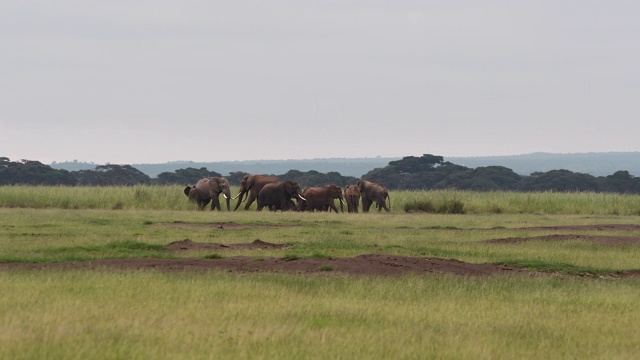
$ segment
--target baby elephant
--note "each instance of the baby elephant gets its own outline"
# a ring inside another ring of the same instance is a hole
[[[360,190],[357,185],[349,185],[345,187],[344,196],[347,204],[348,212],[351,213],[358,213],[358,208],[360,200],[361,195]]]

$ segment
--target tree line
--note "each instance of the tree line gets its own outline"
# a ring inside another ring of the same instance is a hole
[[[75,186],[130,186],[140,184],[168,185],[173,184],[185,185],[194,184],[201,178],[223,177],[219,172],[211,171],[204,167],[179,169],[171,172],[163,172],[153,179],[141,171],[130,165],[123,165],[109,164],[96,166],[94,170],[86,170],[70,171],[62,169],[55,169],[38,161],[29,160],[13,161],[6,157],[0,157],[0,185],[52,185]],[[296,170],[290,170],[284,174],[274,175],[284,180],[295,180],[304,186],[320,186],[332,183],[341,186],[345,186],[356,182],[357,178],[350,176],[343,176],[336,172],[321,173],[313,170],[304,172]],[[239,185],[246,172],[237,171],[230,173],[224,177],[228,179],[231,185]]]
[[[544,172],[534,172],[527,176],[521,176],[510,169],[502,166],[490,166],[471,168],[444,161],[442,156],[426,154],[420,157],[409,156],[389,163],[386,167],[375,169],[363,175],[363,179],[381,182],[390,189],[405,190],[452,189],[480,191],[527,191],[593,192],[640,193],[640,178],[633,177],[628,171],[620,170],[611,175],[596,177],[589,174],[579,173],[561,169]]]
[[[611,175],[596,177],[592,175],[560,169],[533,173],[528,176],[523,176],[504,166],[488,166],[471,168],[444,161],[443,157],[429,154],[419,157],[409,156],[398,160],[390,161],[386,167],[373,169],[361,177],[366,180],[381,182],[390,190],[411,190],[454,189],[480,191],[552,191],[567,192],[578,191],[632,193],[640,193],[640,178],[633,177],[628,171],[620,170]],[[94,170],[71,171],[53,168],[38,161],[29,160],[13,161],[5,157],[0,157],[0,185],[54,185],[77,186],[129,186],[139,184],[155,184],[160,185],[177,184],[181,185],[194,184],[201,178],[210,177],[226,177],[232,185],[238,185],[246,173],[241,171],[231,172],[226,176],[203,167],[179,169],[171,172],[162,172],[154,179],[130,165],[121,165],[109,164],[96,166]],[[328,185],[332,183],[343,187],[356,182],[358,178],[351,176],[344,176],[337,172],[322,173],[314,170],[306,171],[290,170],[283,174],[265,174],[276,176],[284,180],[295,180],[304,187]]]

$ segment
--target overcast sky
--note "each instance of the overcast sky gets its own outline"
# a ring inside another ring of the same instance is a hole
[[[514,155],[541,151],[563,153],[622,151],[640,151],[640,1],[475,0],[409,1],[238,1],[109,1],[67,0],[53,1],[3,0],[0,7],[0,156],[45,162],[74,160],[118,164],[153,163],[180,160],[206,161],[348,157],[390,157],[429,154],[448,156]]]

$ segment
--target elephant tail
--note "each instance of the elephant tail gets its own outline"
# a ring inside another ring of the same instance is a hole
[[[391,200],[389,194],[389,192],[387,191],[385,191],[385,198],[386,196],[385,203],[387,198],[389,202],[388,207],[390,210],[391,208]]]

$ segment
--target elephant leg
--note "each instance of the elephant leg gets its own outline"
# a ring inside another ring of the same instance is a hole
[[[203,210],[209,202],[211,200],[209,199],[204,200],[200,198],[197,201],[198,205],[201,211],[202,210]]]
[[[214,198],[213,196],[212,199],[213,201],[211,206],[211,210],[218,209],[216,210],[221,211],[221,208],[219,198],[219,194],[215,194]]]
[[[211,211],[215,210],[216,204],[215,206],[216,200],[215,193],[212,197],[213,202],[212,200],[210,210]]]
[[[366,199],[364,197],[362,202],[363,204],[363,212],[369,212],[370,208],[372,204],[372,200]]]
[[[249,210],[249,209],[252,204],[256,199],[256,195],[254,193],[250,193],[247,199],[247,202],[245,206],[245,210]]]
[[[390,210],[386,205],[386,201],[383,200],[382,202],[378,201],[376,202],[378,210],[378,212],[382,212],[380,211],[384,208],[386,212],[390,212]]]
[[[331,203],[328,204],[329,210],[330,208],[329,212],[331,212],[331,210],[332,210],[337,213],[338,213],[338,210],[334,203],[329,202]]]

